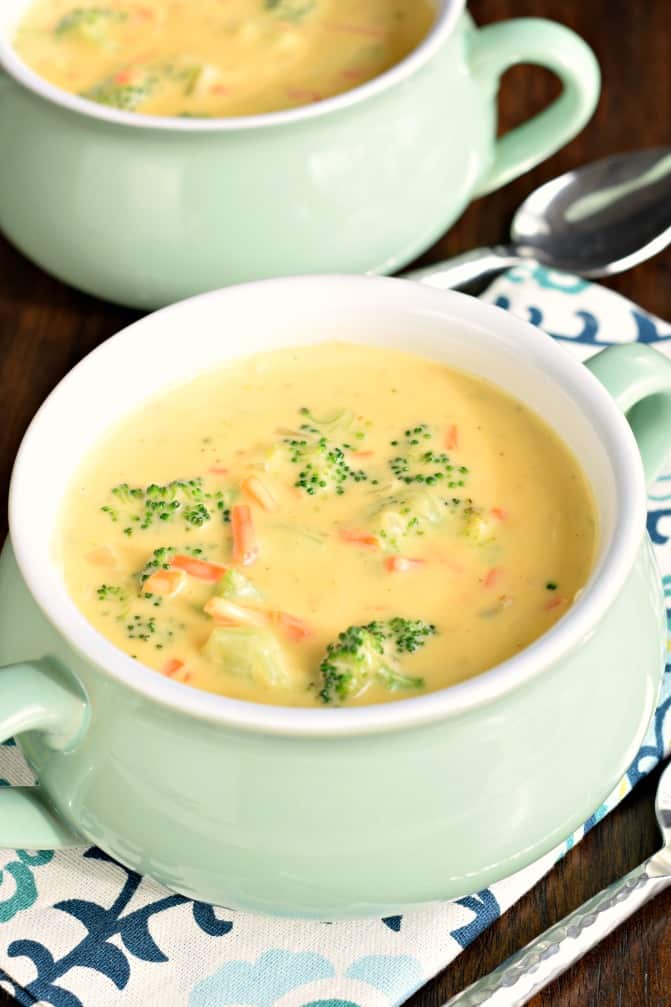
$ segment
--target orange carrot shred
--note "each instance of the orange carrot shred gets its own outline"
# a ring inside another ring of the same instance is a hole
[[[166,661],[162,669],[162,673],[168,677],[172,677],[184,666],[184,662],[178,659],[171,659]]]
[[[352,452],[351,455],[352,458],[357,458],[361,459],[373,457],[375,453],[371,450],[360,451]]]
[[[226,573],[227,567],[222,565],[205,561],[186,555],[177,555],[171,558],[170,564],[173,568],[184,571],[194,578],[210,582],[216,582]]]
[[[497,568],[491,568],[486,575],[483,580],[483,586],[487,588],[495,586],[498,581],[500,580],[501,570]]]
[[[280,611],[271,613],[271,620],[291,639],[299,641],[306,639],[312,635],[312,630],[305,621],[288,613]]]
[[[508,516],[508,512],[504,508],[498,507],[492,507],[491,512],[492,516],[501,521],[505,520]]]
[[[220,475],[225,475],[229,473],[229,469],[225,467],[215,465],[210,468],[210,473]]]
[[[170,570],[158,570],[147,578],[144,583],[142,588],[143,592],[161,596],[174,597],[184,586],[187,575],[184,570],[176,569]]]
[[[455,425],[451,425],[447,431],[445,439],[445,446],[448,450],[452,450],[458,448],[458,427]]]
[[[408,572],[424,564],[425,560],[399,556],[390,556],[385,559],[384,565],[387,571],[392,572],[403,573]]]
[[[543,607],[545,611],[549,611],[554,609],[562,605],[565,601],[564,597],[559,596],[552,599],[546,603]]]
[[[237,505],[231,508],[231,524],[233,536],[233,562],[245,566],[254,563],[258,557],[259,551],[257,542],[250,508],[246,505]]]
[[[378,547],[379,543],[377,537],[369,533],[351,529],[342,529],[340,535],[343,540],[348,543],[355,544],[367,547]]]
[[[255,502],[265,510],[270,512],[277,508],[277,502],[270,489],[259,477],[253,475],[248,477],[242,482],[241,487],[246,494]]]

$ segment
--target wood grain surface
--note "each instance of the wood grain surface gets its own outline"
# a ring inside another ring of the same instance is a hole
[[[534,186],[574,166],[615,152],[671,143],[671,1],[659,0],[471,0],[470,10],[480,24],[515,16],[543,16],[562,21],[577,30],[596,50],[603,72],[603,94],[596,117],[573,143],[525,177],[471,206],[459,223],[422,260],[423,264],[473,247],[504,240],[513,210]],[[45,275],[0,238],[0,482],[3,488],[0,515],[0,534],[6,531],[6,491],[13,458],[29,419],[51,388],[82,356],[138,315],[73,291]],[[540,884],[482,936],[443,973],[414,996],[410,1007],[436,1007],[616,877],[620,876],[653,851],[658,840],[652,807],[657,774],[652,775]],[[533,1002],[532,1007],[665,1007],[671,1004],[671,894],[654,901]],[[556,81],[543,70],[525,67],[513,69],[505,78],[501,96],[502,129],[509,127],[543,106],[557,91]],[[671,251],[612,281],[608,284],[660,316],[671,318]],[[104,1006],[124,1003],[123,993],[106,999]],[[0,1007],[15,1003],[0,992]],[[172,1007],[168,998],[160,1007]]]

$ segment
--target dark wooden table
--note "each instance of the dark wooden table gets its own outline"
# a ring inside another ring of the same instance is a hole
[[[565,170],[612,152],[671,143],[671,73],[668,54],[671,37],[671,2],[665,0],[471,0],[470,9],[480,23],[523,15],[552,17],[572,26],[590,42],[599,57],[605,82],[598,114],[580,137],[545,164],[503,190],[475,203],[449,234],[422,260],[427,261],[504,239],[514,209],[531,188]],[[0,483],[6,487],[15,453],[27,422],[50,389],[84,354],[136,317],[136,313],[82,295],[46,276],[0,238]],[[656,773],[603,822],[552,873],[463,954],[445,973],[414,996],[411,1007],[434,1007],[495,966],[523,944],[653,851],[658,839],[652,810]],[[533,1007],[665,1007],[671,1004],[671,898],[668,894],[648,906],[533,1002]],[[608,283],[654,313],[671,319],[671,251]],[[502,96],[502,126],[508,127],[538,109],[557,92],[554,78],[539,69],[516,68],[505,79]],[[6,531],[6,496],[3,492],[0,533]],[[14,1002],[0,992],[0,1007]]]

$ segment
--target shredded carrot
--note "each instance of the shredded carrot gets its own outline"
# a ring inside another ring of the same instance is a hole
[[[306,639],[312,635],[312,630],[305,621],[288,613],[280,611],[271,613],[271,621],[280,628],[289,638],[297,641]]]
[[[307,88],[291,88],[287,90],[287,97],[293,100],[299,101],[314,102],[321,101],[322,97],[321,93]]]
[[[236,505],[231,510],[231,522],[233,537],[233,562],[245,566],[250,565],[255,562],[258,557],[259,551],[250,509],[248,505]]]
[[[277,508],[277,502],[270,489],[259,477],[252,475],[244,480],[241,485],[242,490],[265,510],[270,512]]]
[[[162,668],[162,673],[168,677],[172,677],[184,666],[184,662],[178,659],[171,659],[166,661]]]
[[[508,512],[504,508],[498,507],[492,507],[491,510],[491,515],[497,519],[503,521],[508,517]]]
[[[116,565],[117,559],[116,554],[112,548],[107,546],[103,546],[93,550],[87,554],[86,558],[89,563],[98,566],[112,567]]]
[[[343,540],[348,543],[355,544],[367,547],[379,547],[378,538],[372,534],[361,531],[349,529],[342,529],[340,535]]]
[[[261,610],[236,604],[228,599],[220,597],[213,597],[208,600],[204,607],[204,611],[219,623],[227,625],[244,625],[265,626],[269,620],[267,614]]]
[[[228,567],[218,564],[209,562],[185,555],[176,555],[171,560],[171,566],[176,569],[181,570],[194,578],[210,582],[217,582],[226,572]]]
[[[225,475],[229,473],[229,470],[230,469],[216,465],[210,468],[210,473],[218,475]]]
[[[445,446],[448,450],[452,450],[458,447],[459,434],[457,425],[451,425],[447,431],[445,439]]]
[[[545,611],[549,611],[554,609],[564,604],[566,600],[564,597],[559,596],[552,599],[546,603],[543,607]]]
[[[158,570],[146,579],[143,585],[142,590],[146,593],[150,593],[156,595],[170,597],[175,597],[182,589],[185,585],[187,579],[187,575],[185,571],[181,569],[174,569],[170,570]]]
[[[424,564],[425,560],[399,556],[390,556],[385,559],[384,565],[387,571],[392,572],[403,573],[408,572]]]
[[[352,458],[357,458],[361,459],[373,457],[374,453],[371,449],[366,451],[360,451],[352,452],[351,455]]]
[[[363,79],[366,75],[366,71],[361,69],[355,68],[349,68],[342,71],[341,76],[343,79],[356,81]]]
[[[491,568],[486,575],[483,580],[483,586],[487,588],[495,586],[498,582],[500,578],[502,571],[498,568]]]

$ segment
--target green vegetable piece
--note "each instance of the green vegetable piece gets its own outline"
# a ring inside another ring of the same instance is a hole
[[[321,699],[323,703],[343,702],[361,695],[376,679],[392,692],[402,689],[420,689],[426,684],[422,678],[405,675],[401,667],[399,657],[419,650],[436,631],[436,627],[419,620],[411,620],[397,617],[386,622],[376,621],[363,626],[353,626],[341,633],[336,641],[328,646],[326,654],[320,666],[322,681]]]
[[[222,578],[218,582],[215,589],[215,595],[233,600],[242,602],[246,601],[263,602],[263,594],[242,573],[233,568],[229,568]]]
[[[114,522],[122,525],[124,533],[129,536],[140,530],[148,529],[158,522],[164,523],[179,520],[189,528],[203,527],[218,511],[224,521],[230,520],[229,495],[221,490],[207,491],[201,478],[186,480],[175,480],[165,485],[151,484],[146,487],[132,487],[125,482],[111,489],[113,504],[105,504],[101,509]]]
[[[264,0],[266,10],[272,12],[281,20],[296,22],[303,20],[316,6],[316,0]]]
[[[85,91],[81,92],[81,96],[97,103],[121,110],[134,111],[152,95],[161,79],[155,70],[145,69],[135,73],[127,80],[120,73],[107,78]]]
[[[471,505],[464,508],[463,517],[463,535],[476,545],[483,545],[493,541],[496,535],[496,524],[489,514],[482,509]]]
[[[350,481],[357,482],[366,481],[368,477],[365,471],[354,469],[349,463],[346,452],[352,445],[336,443],[330,435],[345,424],[350,425],[354,417],[350,410],[341,410],[320,420],[315,418],[306,406],[299,410],[302,416],[310,418],[310,422],[301,423],[299,430],[283,439],[284,454],[288,453],[290,461],[299,467],[298,477],[294,485],[309,495],[331,494],[342,495],[345,491],[345,484]],[[276,451],[271,458],[271,465],[279,459]]]
[[[213,631],[202,650],[205,657],[217,664],[222,665],[227,672],[237,676],[249,679],[257,685],[272,688],[285,688],[291,686],[292,682],[281,645],[273,633],[264,629],[249,627],[219,627]]]
[[[127,601],[128,595],[125,589],[118,585],[110,585],[104,584],[97,588],[97,596],[100,601],[109,601],[114,600],[122,603]]]
[[[126,21],[128,14],[124,12],[102,7],[82,7],[75,8],[63,16],[56,25],[53,32],[55,37],[62,38],[71,35],[75,35],[92,42],[100,44],[108,41],[108,30],[111,24]]]
[[[415,483],[430,486],[437,484],[451,489],[464,486],[469,471],[466,466],[456,464],[449,455],[437,445],[435,432],[427,423],[420,423],[414,427],[406,429],[398,438],[389,443],[397,450],[388,463],[394,477],[399,481],[408,485]]]
[[[321,418],[316,417],[312,411],[307,407],[303,407],[299,411],[302,416],[307,418],[312,424],[325,430],[330,433],[345,431],[351,427],[354,420],[354,413],[349,409],[337,409]]]
[[[425,535],[430,528],[439,524],[456,506],[450,499],[445,499],[438,487],[413,486],[387,497],[383,498],[366,520],[366,527],[376,534],[385,551],[399,552],[409,539]]]

